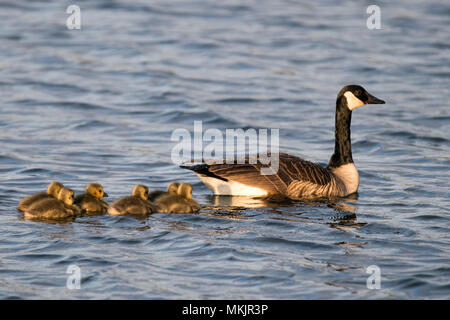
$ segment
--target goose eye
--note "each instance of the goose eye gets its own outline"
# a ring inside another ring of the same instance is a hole
[[[361,92],[360,90],[356,90],[355,93],[356,96],[358,96],[362,93]]]

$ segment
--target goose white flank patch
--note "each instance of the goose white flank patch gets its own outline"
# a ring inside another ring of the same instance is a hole
[[[295,156],[283,153],[279,153],[279,170],[273,175],[261,175],[261,169],[267,166],[259,162],[250,162],[248,155],[244,164],[234,162],[230,164],[223,161],[210,164],[187,164],[180,167],[194,171],[208,188],[216,195],[251,196],[283,195],[293,199],[320,197],[342,197],[357,192],[359,184],[359,175],[353,160],[351,146],[350,130],[352,111],[357,108],[367,104],[384,104],[385,102],[368,93],[364,88],[358,85],[347,85],[341,89],[337,96],[335,118],[335,148],[327,167],[323,167]]]

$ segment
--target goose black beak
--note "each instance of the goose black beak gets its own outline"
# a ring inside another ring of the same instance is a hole
[[[385,104],[385,101],[382,100],[377,98],[369,93],[368,94],[369,98],[367,104]]]
[[[108,197],[108,195],[105,191],[103,197]]]

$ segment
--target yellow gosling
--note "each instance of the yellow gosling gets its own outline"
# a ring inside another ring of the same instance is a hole
[[[23,198],[19,203],[17,209],[23,212],[24,212],[34,203],[43,199],[57,199],[59,193],[62,188],[64,188],[63,184],[62,184],[58,182],[51,182],[48,187],[46,193],[39,193]]]
[[[199,211],[200,207],[198,203],[192,197],[192,186],[189,184],[183,183],[178,186],[177,194],[167,194],[160,197],[155,201],[159,212],[168,213],[195,213]]]
[[[168,191],[159,190],[155,190],[150,192],[149,195],[149,200],[154,202],[156,199],[164,195],[171,194],[177,194],[178,188],[180,184],[179,182],[172,182],[168,185],[167,190]]]
[[[104,192],[103,188],[100,184],[96,183],[91,183],[86,186],[86,191],[84,194],[78,195],[75,199],[74,203],[80,207],[80,209],[88,213],[103,213],[107,212],[109,206],[107,202],[101,199],[104,197],[108,197],[108,194]]]
[[[115,216],[120,215],[125,215],[129,214],[136,215],[145,215],[150,214],[156,212],[156,208],[148,199],[148,187],[141,185],[136,185],[133,189],[131,196],[128,196],[115,201],[110,205],[108,209],[108,213]]]
[[[58,199],[50,198],[41,200],[32,204],[29,209],[25,210],[25,218],[28,219],[36,218],[55,219],[61,219],[75,216],[79,213],[79,209],[75,206],[73,206],[74,196],[74,191],[70,189],[66,188],[62,188],[58,194]]]

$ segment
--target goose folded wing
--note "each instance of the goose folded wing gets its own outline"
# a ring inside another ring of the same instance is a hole
[[[207,169],[209,173],[220,178],[237,182],[249,186],[259,188],[265,190],[270,194],[288,194],[289,185],[294,182],[297,184],[303,182],[309,185],[325,186],[331,181],[332,177],[330,172],[321,166],[294,156],[283,154],[279,154],[279,169],[275,174],[269,175],[261,175],[261,168],[270,167],[258,161],[253,164],[249,163],[241,164],[214,164],[208,165]],[[249,160],[247,156],[246,162]]]

